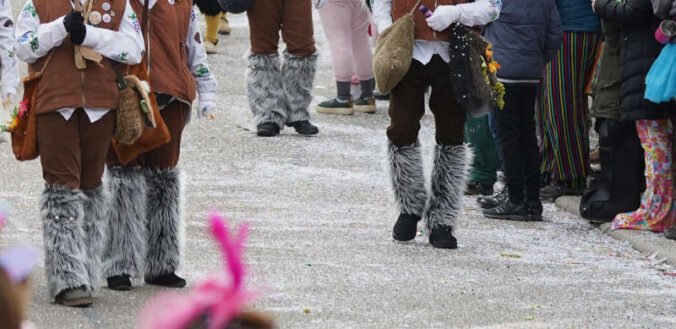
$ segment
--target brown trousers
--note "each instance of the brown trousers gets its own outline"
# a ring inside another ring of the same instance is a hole
[[[267,55],[278,52],[279,34],[281,29],[283,41],[286,43],[288,52],[292,55],[306,57],[316,52],[313,34],[312,5],[312,0],[256,0],[248,11],[250,30],[251,49],[252,53]]]
[[[59,112],[55,112],[37,115],[37,137],[44,180],[49,187],[53,186],[74,189],[89,190],[97,188],[101,185],[101,178],[103,174],[106,161],[106,155],[115,127],[115,112],[111,111],[92,124],[83,109],[78,108],[73,114],[70,120],[66,121]]]
[[[392,143],[397,146],[405,146],[413,144],[417,141],[419,131],[421,127],[420,122],[425,113],[425,93],[428,87],[432,89],[429,105],[435,117],[437,143],[441,145],[461,145],[464,140],[464,126],[466,118],[466,113],[456,101],[451,85],[448,65],[436,54],[428,65],[423,65],[414,59],[409,70],[403,79],[391,92],[389,112],[391,123],[387,130],[387,136]]]
[[[160,113],[171,135],[171,140],[167,143],[143,154],[133,161],[124,167],[137,167],[157,169],[170,169],[175,168],[178,163],[180,155],[180,148],[183,130],[186,124],[190,109],[187,104],[177,101],[173,101],[160,111]],[[115,152],[111,146],[108,155],[107,166],[119,166],[121,165]]]

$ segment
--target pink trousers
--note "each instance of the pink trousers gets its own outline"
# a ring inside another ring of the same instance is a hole
[[[373,78],[372,54],[369,42],[368,27],[370,23],[370,14],[362,8],[363,0],[329,0],[319,11],[322,25],[329,43],[336,81],[347,82],[352,80],[352,76],[356,73],[360,80],[368,80]]]

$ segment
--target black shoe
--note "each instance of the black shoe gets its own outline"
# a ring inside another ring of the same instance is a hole
[[[92,305],[93,301],[92,292],[85,287],[83,285],[82,287],[70,289],[66,289],[58,294],[55,299],[55,303],[70,307],[88,307]]]
[[[529,209],[527,204],[523,202],[516,204],[513,203],[509,200],[505,200],[504,202],[500,203],[497,207],[489,209],[484,210],[483,214],[486,218],[493,219],[500,219],[518,221],[529,221],[530,217]]]
[[[167,273],[151,278],[146,277],[145,280],[146,284],[161,286],[171,288],[182,288],[186,286],[187,282],[173,273]]]
[[[421,220],[421,216],[412,215],[401,213],[393,229],[393,236],[394,240],[402,242],[410,241],[416,238],[417,232],[417,223]]]
[[[107,280],[108,288],[112,290],[121,291],[128,291],[132,289],[132,284],[130,280],[130,276],[128,275],[123,274],[118,276],[108,277]]]
[[[457,241],[453,234],[453,228],[441,226],[434,229],[429,233],[429,241],[432,246],[436,248],[445,249],[457,249]]]
[[[494,192],[493,185],[484,184],[474,181],[470,181],[467,185],[465,192],[465,195],[480,195],[489,196],[493,194]]]
[[[529,217],[529,221],[542,221],[543,207],[542,203],[539,199],[537,200],[530,200],[526,201],[527,207],[528,207]]]
[[[259,124],[257,127],[257,135],[260,137],[273,137],[279,135],[280,131],[280,129],[278,125],[274,123],[270,122],[266,122]]]
[[[540,190],[540,197],[542,200],[553,201],[562,196],[566,195],[581,196],[584,192],[582,188],[575,188],[569,187],[563,184],[550,184]]]
[[[306,120],[304,121],[297,121],[292,123],[288,123],[287,126],[292,127],[296,130],[297,133],[308,136],[311,135],[315,135],[319,133],[319,129],[315,126],[310,123],[310,122]]]
[[[507,188],[505,188],[497,194],[493,196],[480,196],[476,199],[482,209],[489,209],[493,208],[497,206],[508,198],[508,192]]]
[[[672,228],[666,228],[664,232],[665,238],[672,240],[676,240],[676,227]]]

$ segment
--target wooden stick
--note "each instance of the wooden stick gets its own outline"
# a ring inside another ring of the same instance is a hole
[[[75,63],[76,67],[80,70],[82,70],[86,69],[86,62],[84,58],[81,53],[80,47],[79,45],[75,45],[74,49],[75,53]],[[74,0],[75,4],[74,9],[75,7],[75,10],[82,13],[82,6],[80,2],[80,0]]]

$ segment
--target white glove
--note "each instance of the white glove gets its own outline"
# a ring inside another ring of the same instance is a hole
[[[457,22],[459,18],[459,12],[458,8],[454,5],[443,5],[437,7],[434,11],[431,17],[427,19],[428,26],[434,30],[441,32],[449,28],[452,24]]]
[[[198,118],[211,118],[216,108],[216,103],[217,98],[215,93],[203,93],[199,95],[199,102],[198,106],[197,111]]]

